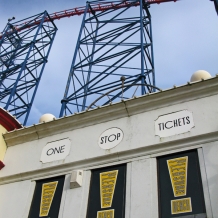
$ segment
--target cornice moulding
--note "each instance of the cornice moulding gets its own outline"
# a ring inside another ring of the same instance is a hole
[[[4,134],[4,136],[7,146],[11,146],[35,140],[42,138],[85,127],[126,117],[164,107],[198,99],[218,94],[218,76],[210,79],[203,81],[192,83],[182,86],[170,89],[160,92],[153,93],[143,96],[136,98],[131,99],[110,105],[105,106],[88,111],[79,113],[58,119],[50,122],[37,124],[35,125],[17,130]]]
[[[0,185],[16,182],[24,180],[35,180],[41,178],[50,176],[67,174],[72,172],[72,170],[81,169],[85,170],[89,169],[98,168],[103,165],[107,166],[115,163],[119,164],[120,163],[126,163],[134,159],[139,159],[144,158],[155,157],[160,156],[161,153],[170,153],[192,149],[201,147],[207,143],[218,141],[218,131],[202,135],[194,136],[180,139],[172,141],[155,144],[139,148],[114,153],[107,155],[97,157],[69,163],[45,168],[8,176],[0,177]]]

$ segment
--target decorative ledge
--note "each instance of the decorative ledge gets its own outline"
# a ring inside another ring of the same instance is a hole
[[[26,180],[35,180],[41,178],[57,175],[61,175],[70,173],[74,170],[81,169],[86,170],[91,169],[102,166],[114,165],[115,164],[126,163],[133,160],[142,159],[159,156],[163,153],[168,154],[166,153],[171,153],[177,151],[184,151],[190,149],[198,148],[202,147],[207,143],[214,142],[218,142],[218,131],[212,132],[207,134],[195,136],[184,138],[177,140],[155,144],[139,148],[111,154],[100,156],[93,158],[86,159],[79,161],[69,163],[41,169],[3,177],[0,177],[0,185],[10,183]]]
[[[42,138],[85,127],[121,118],[130,116],[148,111],[173,105],[206,97],[218,94],[218,76],[210,79],[188,84],[163,91],[149,94],[140,97],[127,100],[121,102],[87,111],[61,118],[50,122],[37,124],[29,127],[25,127],[21,129],[10,132],[3,135],[8,147],[11,146],[35,140]]]

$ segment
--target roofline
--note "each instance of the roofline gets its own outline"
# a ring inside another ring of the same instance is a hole
[[[218,94],[218,74],[217,76],[209,79],[191,83],[189,82],[185,85],[183,85],[178,87],[174,86],[173,88],[159,92],[151,93],[138,97],[132,98],[134,99],[123,100],[117,103],[96,108],[88,111],[85,111],[44,123],[35,124],[29,127],[24,127],[20,129],[7,133],[3,135],[8,146],[12,146],[18,144],[40,139],[46,137],[81,128],[109,121],[131,116],[137,114],[173,105],[188,101],[194,100]]]

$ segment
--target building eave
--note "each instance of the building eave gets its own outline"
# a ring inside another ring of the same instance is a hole
[[[8,147],[11,146],[35,140],[73,130],[101,123],[118,119],[153,110],[160,108],[185,102],[218,94],[218,76],[207,80],[198,81],[200,82],[190,83],[177,87],[174,86],[173,88],[158,92],[153,93],[119,102],[114,104],[101,107],[91,110],[72,115],[55,120],[45,123],[41,123],[20,129],[9,132],[3,135]]]

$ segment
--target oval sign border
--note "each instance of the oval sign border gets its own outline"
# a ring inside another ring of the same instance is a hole
[[[98,140],[98,144],[100,148],[106,150],[111,149],[115,147],[123,140],[124,134],[122,130],[120,128],[116,127],[112,127],[108,129],[101,133],[101,135],[100,135]],[[102,144],[101,145],[102,137],[104,137],[109,134],[111,135],[110,131],[111,132],[115,129],[120,131],[115,134],[118,134],[120,132],[122,133],[119,140],[118,140],[113,143],[114,142],[109,142],[112,144],[104,143],[104,147]],[[108,134],[106,133],[109,132]]]

